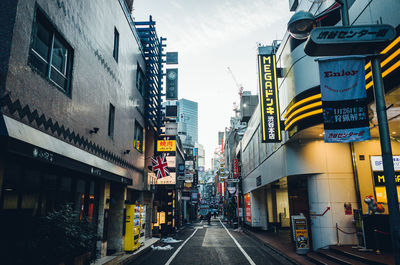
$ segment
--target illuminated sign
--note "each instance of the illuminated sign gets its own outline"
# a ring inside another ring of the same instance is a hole
[[[176,173],[174,172],[170,172],[170,175],[162,178],[157,179],[155,184],[159,185],[172,184],[176,184]]]
[[[262,142],[281,142],[280,123],[280,117],[278,95],[278,91],[276,77],[276,68],[275,55],[258,55],[259,78],[260,98],[261,115],[262,123]]]
[[[176,151],[176,140],[158,140],[157,143],[157,152],[169,152]]]
[[[387,203],[387,198],[385,182],[385,178],[383,170],[383,166],[382,157],[380,156],[371,156],[370,159],[373,172],[374,186],[375,193],[376,197],[376,201],[379,203]],[[397,186],[398,199],[400,203],[400,156],[393,156],[393,161],[395,173],[395,182]]]
[[[251,202],[250,193],[248,193],[244,195],[245,211],[245,221],[249,223],[251,223]]]

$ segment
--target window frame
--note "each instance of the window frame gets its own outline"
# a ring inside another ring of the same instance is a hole
[[[114,105],[110,103],[109,106],[109,111],[108,128],[108,135],[110,139],[114,140],[115,121],[115,107]]]
[[[114,38],[113,53],[113,57],[118,64],[119,52],[119,37],[120,35],[116,27],[114,27]]]
[[[144,128],[136,119],[134,125],[135,125],[134,132],[134,137],[133,148],[138,151],[142,153],[143,153],[144,149]],[[137,147],[137,141],[140,140],[139,147],[138,149]],[[140,131],[140,135],[139,133]],[[139,139],[140,138],[142,139]]]
[[[137,63],[136,81],[136,86],[141,95],[144,96],[146,83],[146,76],[142,68],[141,68],[139,63]],[[140,86],[140,80],[142,80],[142,86]]]
[[[72,94],[72,78],[74,55],[74,48],[69,43],[61,32],[54,24],[47,14],[36,4],[34,13],[28,58],[28,65],[37,73],[43,77],[59,90],[70,98]],[[47,58],[44,58],[36,49],[36,44],[39,37],[37,36],[39,25],[48,33],[50,40],[48,47],[48,51]],[[64,74],[54,65],[53,57],[55,50],[54,46],[57,41],[66,51],[66,59],[64,63]],[[57,75],[64,80],[65,84],[63,87],[57,82],[56,77],[52,75]],[[45,69],[40,69],[36,63],[36,66],[34,60],[39,60]]]

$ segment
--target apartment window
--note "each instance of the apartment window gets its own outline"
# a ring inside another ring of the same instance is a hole
[[[33,27],[32,44],[29,55],[29,63],[34,69],[53,83],[59,89],[68,95],[70,94],[73,53],[73,49],[55,28],[43,12],[39,9],[37,9]]]
[[[143,152],[143,128],[136,120],[135,122],[134,139],[134,148],[137,150],[141,152]]]
[[[119,45],[119,33],[115,27],[114,30],[114,43],[113,56],[116,61],[117,63],[118,61]]]
[[[111,104],[110,103],[109,112],[109,116],[108,131],[108,135],[112,140],[114,137],[114,130],[115,114],[115,107]]]
[[[136,86],[142,96],[144,96],[145,86],[145,75],[139,64],[137,64],[136,82]]]

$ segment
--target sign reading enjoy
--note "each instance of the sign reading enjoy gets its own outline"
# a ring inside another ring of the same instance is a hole
[[[318,59],[319,63],[321,94],[325,134],[324,138],[325,142],[347,142],[362,141],[370,139],[369,122],[366,98],[365,77],[365,59],[362,57],[335,57],[337,58]]]

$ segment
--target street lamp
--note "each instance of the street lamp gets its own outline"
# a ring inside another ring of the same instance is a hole
[[[394,28],[389,25],[369,25],[349,26],[348,5],[347,0],[335,0],[341,4],[341,14],[343,27],[332,27],[314,28],[312,22],[312,14],[302,11],[298,12],[299,15],[294,14],[288,24],[288,32],[295,38],[303,39],[308,38],[304,50],[307,55],[312,56],[336,56],[364,54],[371,57],[371,68],[376,108],[379,126],[379,131],[383,165],[389,213],[390,228],[394,255],[396,264],[400,265],[400,215],[398,198],[395,179],[392,151],[386,110],[385,95],[381,70],[379,55],[380,48],[394,38]],[[354,30],[363,26],[367,32],[372,28],[379,29],[385,32],[384,36],[377,36],[369,38],[358,38],[358,40],[352,40],[346,37],[346,41],[338,40],[328,40],[320,38],[322,29],[333,32],[339,30]]]
[[[293,38],[302,40],[303,39],[307,39],[311,32],[316,26],[316,20],[314,16],[314,15],[309,12],[303,11],[299,11],[294,14],[290,19],[288,23],[287,29],[289,33]]]

